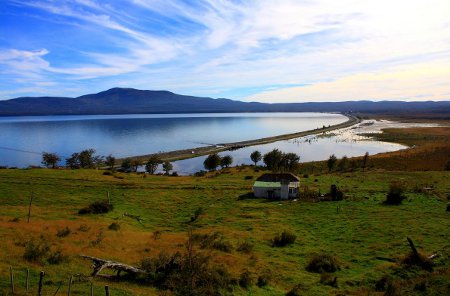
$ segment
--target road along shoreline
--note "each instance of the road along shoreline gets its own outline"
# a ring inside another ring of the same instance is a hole
[[[151,156],[158,156],[163,161],[174,161],[197,157],[230,150],[234,150],[246,147],[271,143],[284,140],[318,134],[344,128],[346,128],[361,122],[361,118],[348,114],[342,114],[348,118],[348,120],[339,124],[312,130],[305,131],[269,137],[230,143],[221,143],[214,145],[198,147],[194,148],[177,150],[166,152],[162,152],[137,156],[128,157],[127,159],[136,160],[142,163],[146,162]],[[119,164],[126,158],[117,159]]]

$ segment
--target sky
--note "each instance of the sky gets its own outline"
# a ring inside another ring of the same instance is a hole
[[[24,96],[76,96],[103,91],[113,87],[127,87],[152,90],[168,90],[182,94],[264,102],[304,102],[360,100],[405,100],[409,101],[450,100],[450,0],[444,0],[222,0],[102,0],[0,0],[0,100]]]

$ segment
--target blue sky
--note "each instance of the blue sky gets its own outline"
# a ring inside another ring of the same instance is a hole
[[[250,101],[278,102],[332,101],[369,99],[374,100],[450,100],[450,0],[339,0],[261,0],[247,1],[217,0],[188,1],[170,0],[118,0],[112,1],[82,0],[4,0],[0,3],[0,100],[23,96],[75,96],[102,91],[114,87],[131,87],[141,89],[164,89],[183,94],[229,98]]]

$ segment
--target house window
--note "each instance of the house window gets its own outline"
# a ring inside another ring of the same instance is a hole
[[[298,192],[297,191],[297,189],[295,188],[291,187],[290,186],[289,191],[290,194]]]

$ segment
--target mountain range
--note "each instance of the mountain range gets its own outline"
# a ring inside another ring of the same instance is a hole
[[[77,115],[100,114],[135,114],[158,113],[186,113],[251,112],[349,112],[372,113],[403,113],[442,114],[443,118],[450,117],[450,101],[441,101],[437,102],[431,101],[412,102],[396,101],[383,101],[379,102],[367,101],[321,102],[295,103],[271,103],[245,102],[221,98],[217,99],[212,98],[181,95],[166,91],[139,90],[130,88],[113,88],[108,90],[94,94],[89,94],[74,98],[66,97],[23,97],[0,101],[0,116],[53,115]]]

